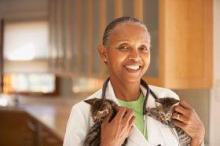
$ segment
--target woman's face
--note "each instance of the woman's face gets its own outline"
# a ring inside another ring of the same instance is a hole
[[[123,23],[125,24],[120,24],[115,27],[111,33],[108,40],[107,45],[105,49],[106,53],[107,64],[111,78],[113,78],[117,80],[122,80],[128,82],[139,82],[141,78],[144,74],[148,68],[150,61],[150,40],[149,36],[144,28],[134,23]]]

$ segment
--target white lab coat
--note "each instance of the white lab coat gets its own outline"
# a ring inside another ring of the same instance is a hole
[[[134,127],[128,139],[128,142],[126,146],[156,146],[160,144],[162,146],[178,146],[178,141],[176,135],[177,137],[175,130],[172,129],[148,116],[147,118],[146,116],[147,128],[147,133],[148,137],[147,141],[146,139],[136,126]],[[86,103],[82,101],[73,106],[67,125],[64,140],[64,146],[83,146],[83,143],[87,133],[90,127],[94,124],[91,118],[90,107],[87,103]],[[158,87],[154,86],[150,86],[150,89],[160,98],[167,97],[167,96],[179,99],[179,98],[175,93],[168,89]],[[108,86],[106,92],[106,98],[110,99],[118,103],[111,84],[109,81]],[[150,95],[147,102],[147,107],[155,107],[155,103],[154,98]],[[88,98],[101,98],[101,95],[102,91],[100,88],[100,90],[96,92]],[[145,96],[146,90],[145,88],[141,86],[142,91]]]

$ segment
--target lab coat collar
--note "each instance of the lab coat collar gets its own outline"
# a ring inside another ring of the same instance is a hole
[[[133,145],[144,146],[152,146],[149,143],[140,131],[135,125],[132,131],[131,130],[131,135],[129,137],[127,145],[128,146],[132,145],[133,146]],[[119,103],[114,92],[111,82],[109,80],[106,92],[106,98],[111,100],[118,104],[119,104]],[[142,92],[145,96],[146,94],[146,90],[142,85],[141,87]]]

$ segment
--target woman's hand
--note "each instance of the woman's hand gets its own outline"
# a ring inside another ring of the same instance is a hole
[[[106,118],[103,122],[101,126],[101,146],[119,146],[123,144],[125,140],[129,135],[132,128],[134,124],[134,112],[130,109],[122,107],[119,107],[119,108],[115,117],[109,123],[109,118]]]
[[[191,146],[200,146],[203,142],[205,133],[205,129],[203,124],[199,117],[195,111],[192,107],[191,105],[186,102],[181,100],[179,105],[174,108],[174,112],[172,116],[173,121],[175,126],[182,128],[192,139]]]

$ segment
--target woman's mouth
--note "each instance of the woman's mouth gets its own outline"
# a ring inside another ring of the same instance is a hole
[[[125,67],[127,70],[136,71],[140,69],[142,67],[139,65],[125,65]]]

